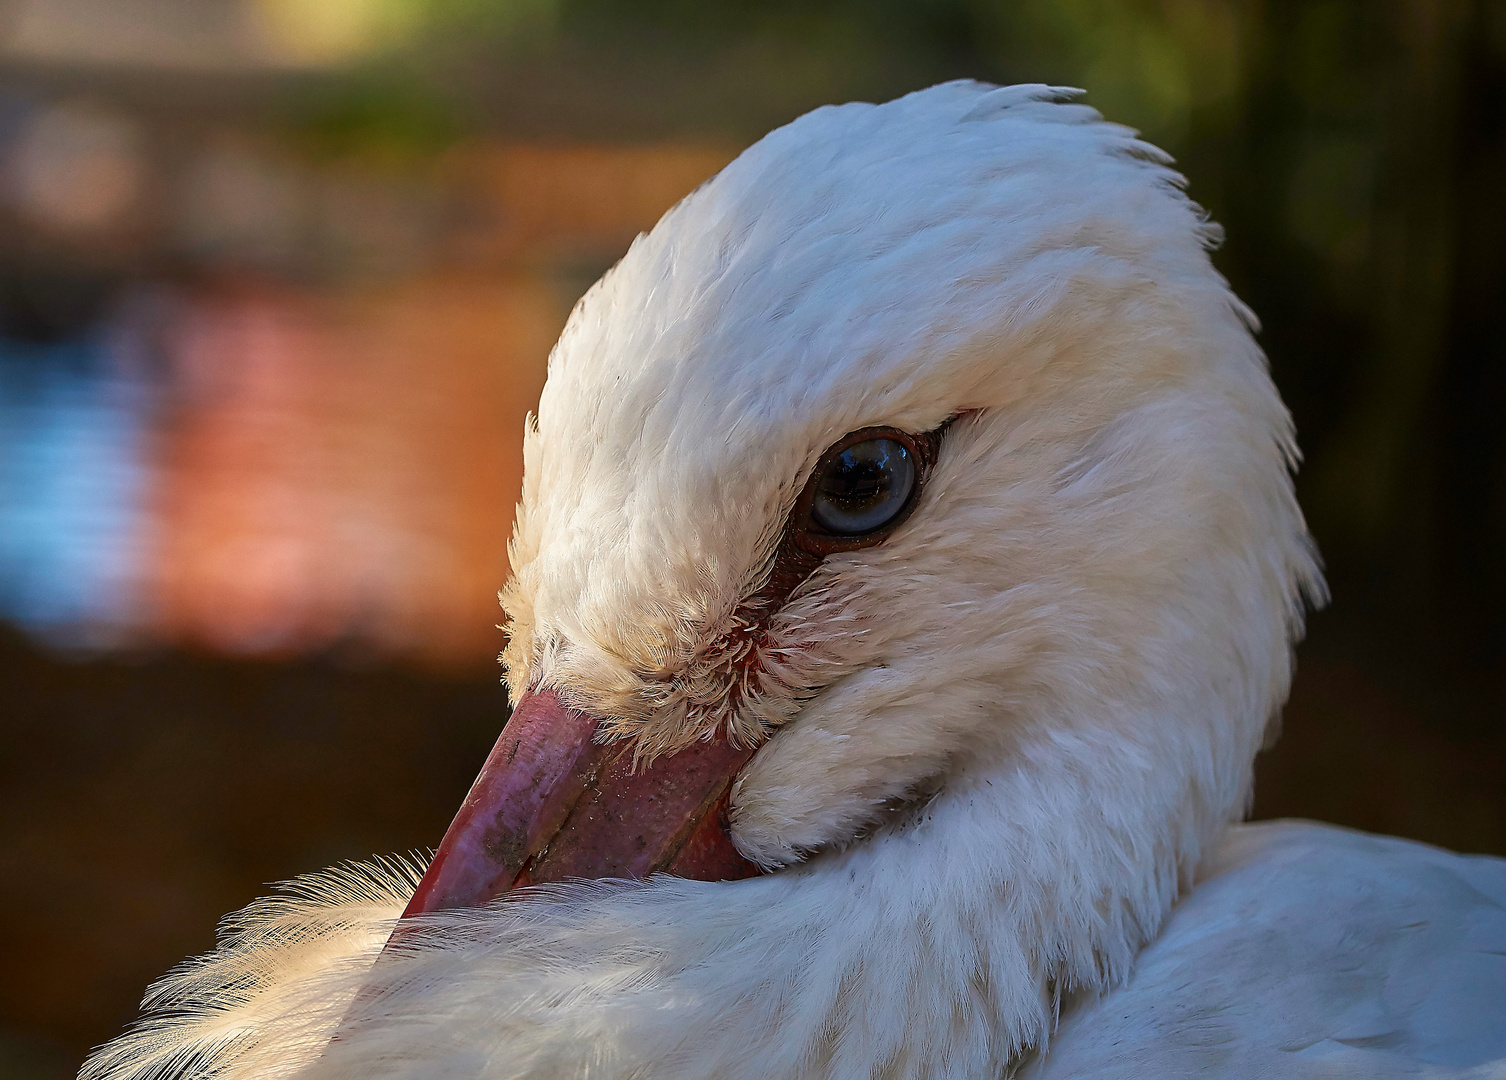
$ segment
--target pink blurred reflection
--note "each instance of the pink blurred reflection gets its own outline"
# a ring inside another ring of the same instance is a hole
[[[695,149],[571,147],[473,151],[451,163],[450,175],[487,209],[478,225],[452,241],[451,269],[429,269],[396,284],[341,293],[319,293],[238,278],[198,289],[170,320],[164,346],[178,388],[162,426],[153,564],[144,569],[157,636],[231,652],[282,655],[339,645],[446,667],[487,663],[501,645],[495,595],[506,574],[505,546],[520,485],[522,425],[542,386],[548,353],[580,282],[561,284],[560,266],[621,251],[631,237],[726,159],[719,153]]]
[[[559,327],[559,303],[547,289],[526,279],[446,277],[419,281],[358,298],[314,298],[266,286],[229,286],[197,299],[169,333],[168,351],[183,380],[182,403],[164,432],[157,566],[148,578],[157,582],[162,632],[233,652],[286,653],[351,641],[436,662],[476,658],[496,649],[494,590],[505,575],[504,547],[522,470],[518,448],[523,418],[541,388],[548,348]]]

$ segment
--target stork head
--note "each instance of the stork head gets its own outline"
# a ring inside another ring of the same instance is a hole
[[[1064,994],[1103,988],[1127,971],[1221,828],[1247,804],[1253,756],[1286,692],[1303,600],[1322,586],[1292,488],[1293,434],[1241,306],[1208,261],[1212,230],[1159,152],[1052,89],[956,83],[883,104],[821,109],[766,137],[668,214],[578,305],[559,343],[525,449],[526,473],[504,602],[511,636],[504,658],[516,710],[383,955],[388,923],[365,909],[372,887],[336,875],[290,906],[251,910],[213,961],[187,968],[155,994],[167,1012],[93,1061],[94,1075],[163,1076],[197,1053],[225,1077],[580,1076],[1000,1076],[1048,1037]],[[556,885],[485,902],[526,882],[649,875],[647,881]]]
[[[516,712],[410,910],[481,903],[519,883],[569,876],[635,876],[664,867],[685,876],[726,877],[787,866],[908,823],[938,796],[1008,781],[1019,828],[1041,832],[1066,819],[1178,874],[1215,830],[1246,806],[1252,758],[1286,693],[1303,592],[1322,588],[1291,485],[1292,430],[1251,333],[1253,321],[1207,258],[1215,234],[1161,153],[1056,90],[954,83],[888,103],[821,109],[766,137],[671,211],[580,301],[551,358],[548,382],[525,438],[525,480],[504,594],[510,640],[503,658]]]

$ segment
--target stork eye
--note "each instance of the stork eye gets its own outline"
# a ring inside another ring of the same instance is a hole
[[[840,450],[817,477],[811,507],[811,519],[826,532],[842,536],[857,536],[873,532],[888,524],[903,510],[915,486],[916,466],[910,451],[900,441],[890,438],[876,438],[857,443]]]
[[[819,461],[797,504],[791,523],[792,536],[798,547],[816,556],[868,547],[883,540],[912,510],[934,451],[938,432],[916,436],[891,428],[866,428],[851,433],[828,449]]]

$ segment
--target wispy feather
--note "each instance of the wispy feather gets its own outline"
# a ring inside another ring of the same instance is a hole
[[[359,978],[340,977],[365,970],[380,950],[424,870],[426,859],[393,856],[343,865],[293,879],[222,921],[216,950],[178,966],[148,990],[141,1005],[146,1017],[119,1039],[96,1051],[83,1066],[79,1080],[168,1080],[246,1075],[288,1075],[318,1054],[359,986]],[[275,1055],[271,1061],[263,1055],[265,1035],[277,1032]],[[303,1027],[302,1034],[289,1033],[290,1023]]]

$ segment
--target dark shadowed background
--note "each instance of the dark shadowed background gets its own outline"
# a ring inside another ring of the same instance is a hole
[[[1334,604],[1312,621],[1280,744],[1259,762],[1256,816],[1307,815],[1473,851],[1506,852],[1506,215],[1506,0],[109,0],[0,1],[0,922],[9,929],[0,981],[0,1079],[69,1077],[88,1048],[122,1029],[149,979],[213,942],[215,920],[280,880],[336,861],[434,844],[507,714],[493,658],[523,415],[539,393],[547,351],[576,296],[661,212],[768,128],[827,101],[881,99],[951,77],[1085,86],[1091,103],[1175,152],[1196,196],[1229,231],[1216,261],[1264,321],[1263,342],[1308,456],[1298,487],[1329,568]]]

